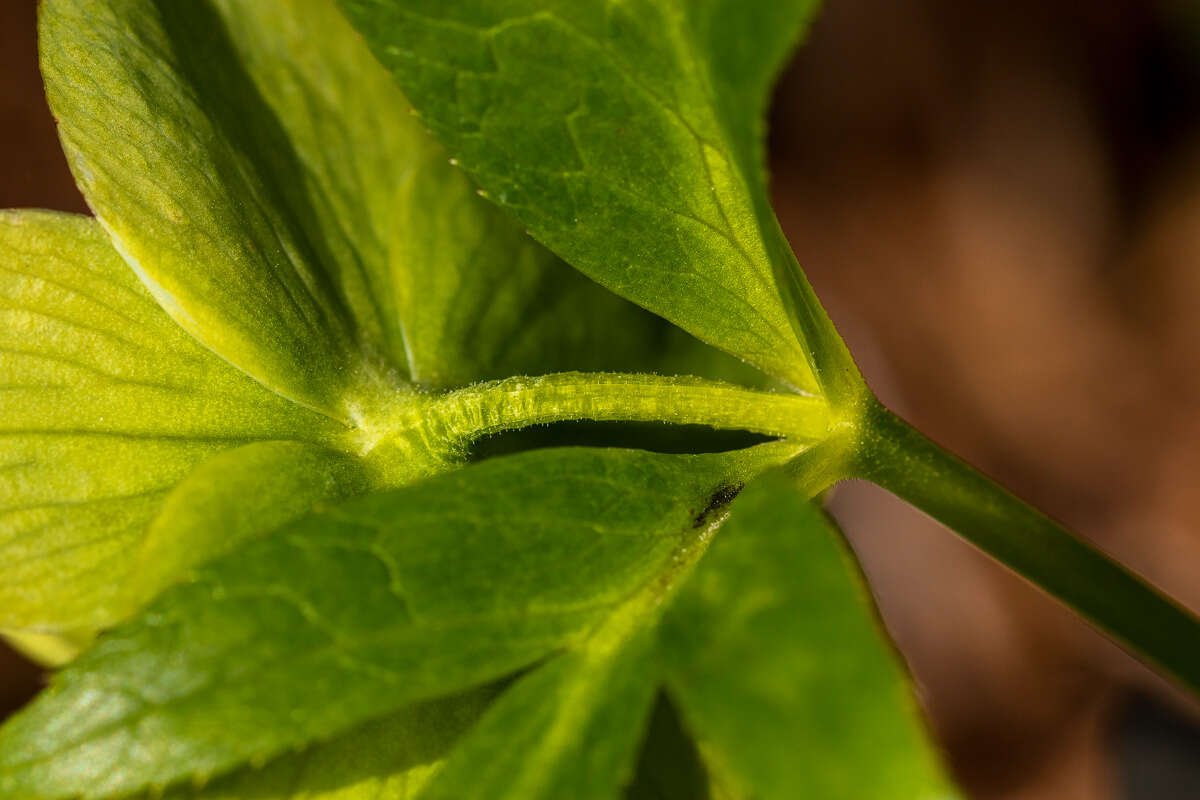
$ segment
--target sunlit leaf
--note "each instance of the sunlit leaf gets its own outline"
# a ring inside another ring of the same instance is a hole
[[[297,155],[316,216],[312,219],[339,267],[336,279],[358,326],[383,344],[393,363],[406,366],[413,380],[428,386],[460,386],[479,379],[569,369],[630,370],[644,365],[647,346],[659,331],[654,318],[581,277],[525,234],[521,227],[477,195],[471,182],[449,163],[449,156],[410,113],[405,98],[329,0],[271,0],[251,3],[221,0],[211,4],[229,33],[232,48]],[[181,47],[203,46],[189,39]],[[274,171],[268,150],[264,163]]]
[[[763,177],[760,116],[775,71],[811,13],[813,2],[757,3],[747,12],[734,2],[681,3],[659,0],[534,3],[529,0],[445,3],[428,0],[343,0],[343,5],[435,134],[494,202],[509,209],[540,240],[590,277],[708,341],[805,390],[819,390],[811,349],[832,330],[803,281],[770,209]]]
[[[168,591],[137,620],[114,630],[65,671],[35,703],[0,728],[0,798],[106,797],[212,774],[332,735],[404,706],[494,680],[580,640],[599,624],[616,625],[653,607],[685,553],[700,547],[737,486],[765,467],[795,455],[795,445],[771,444],[732,453],[701,456],[663,456],[636,451],[569,449],[540,451],[492,460],[400,490],[360,498],[305,518],[197,571],[194,581]]]
[[[156,3],[149,0],[98,2],[47,0],[39,13],[42,67],[51,108],[58,119],[60,135],[81,190],[118,249],[167,312],[193,336],[273,390],[335,418],[348,419],[347,394],[370,382],[375,368],[360,351],[350,311],[334,289],[342,268],[323,240],[301,160],[255,85],[211,3]]]
[[[163,0],[47,0],[41,14],[43,65],[49,97],[80,187],[120,250],[172,316],[199,340],[278,392],[341,419],[353,420],[387,401],[396,376],[443,388],[513,374],[572,369],[629,370],[652,367],[661,327],[654,318],[575,273],[527,236],[519,225],[482,198],[410,113],[405,98],[329,0],[167,2]]]
[[[216,455],[193,470],[167,498],[132,557],[131,574],[122,591],[127,609],[138,609],[192,568],[234,549],[244,541],[269,532],[311,511],[315,506],[365,492],[370,485],[359,462],[341,453],[299,442],[275,441],[251,444]]]
[[[0,212],[0,628],[42,634],[77,634],[111,622],[122,614],[121,589],[128,579],[132,557],[170,492],[199,464],[221,452],[258,441],[294,438],[320,444],[340,434],[336,425],[269,392],[194,342],[154,303],[91,219],[43,212]]]

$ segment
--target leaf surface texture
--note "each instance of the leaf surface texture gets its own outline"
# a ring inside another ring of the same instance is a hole
[[[48,691],[0,730],[0,797],[51,798],[112,796],[222,772],[244,762],[262,760],[409,705],[493,681],[585,639],[593,629],[638,613],[677,568],[681,554],[700,545],[734,486],[794,453],[794,446],[775,444],[717,456],[663,456],[636,451],[569,449],[539,451],[489,461],[400,490],[363,497],[307,517],[198,570],[193,581],[170,590],[137,619],[113,631],[60,675]]]
[[[319,450],[340,433],[340,426],[263,388],[195,342],[161,310],[116,253],[93,219],[47,212],[0,212],[0,479],[0,628],[65,634],[109,624],[122,614],[121,585],[129,576],[133,556],[170,493],[194,468],[219,454],[255,443],[288,439]]]
[[[433,0],[343,0],[343,5],[430,127],[491,200],[508,209],[544,243],[594,280],[802,390],[820,389],[798,313],[824,316],[817,306],[796,310],[793,282],[804,283],[770,209],[763,176],[760,115],[776,68],[812,12],[813,2],[755,3],[747,14],[738,3],[659,0],[556,2],[519,1],[443,3]],[[721,35],[731,22],[746,45],[732,45]],[[762,49],[746,49],[761,39]]]
[[[686,727],[697,737],[723,791],[734,796],[770,799],[807,796],[844,800],[941,800],[954,796],[916,710],[908,678],[878,623],[871,599],[839,532],[822,512],[793,490],[782,476],[771,476],[748,489],[734,504],[730,518],[664,618],[661,637],[667,690],[677,703]]]

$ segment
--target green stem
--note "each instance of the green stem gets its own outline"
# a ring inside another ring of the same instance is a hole
[[[518,377],[474,385],[435,399],[426,420],[438,420],[445,439],[464,443],[497,432],[548,423],[577,420],[647,422],[705,425],[721,429],[741,430],[787,438],[816,441],[827,435],[831,417],[824,398],[802,395],[751,390],[729,384],[688,377],[624,374],[559,373],[538,377]]]
[[[1004,489],[961,460],[953,456],[876,402],[866,415],[856,459],[849,465],[853,476],[870,480],[919,508],[957,532],[960,536],[1070,607],[1139,656],[1156,665],[1194,691],[1200,692],[1200,619],[1138,577]]]

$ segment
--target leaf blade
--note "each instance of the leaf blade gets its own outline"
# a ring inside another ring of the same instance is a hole
[[[42,67],[49,99],[69,161],[82,192],[121,254],[172,317],[200,341],[278,393],[335,418],[345,418],[341,395],[367,368],[355,347],[348,313],[328,289],[328,276],[319,269],[318,241],[288,211],[288,200],[303,200],[302,194],[287,192],[262,156],[268,150],[299,173],[286,139],[256,91],[208,3],[166,4],[135,0],[88,3],[52,0],[42,5],[39,18]],[[257,138],[245,135],[248,127],[260,132]]]
[[[526,236],[523,230],[482,198],[415,118],[402,94],[329,0],[206,1],[181,5],[157,0],[50,0],[42,11],[42,47],[49,97],[82,189],[119,248],[180,324],[215,351],[268,386],[339,419],[353,418],[388,402],[395,380],[411,379],[429,387],[461,386],[480,379],[572,369],[625,370],[654,366],[642,354],[661,333],[659,321],[582,277]]]
[[[413,381],[429,387],[457,387],[484,379],[567,370],[625,371],[659,366],[644,354],[662,334],[660,320],[595,285],[535,242],[503,212],[477,195],[475,186],[449,162],[449,155],[428,133],[384,68],[376,61],[330,0],[275,0],[251,4],[219,0],[216,5],[261,94],[272,109],[304,165],[314,203],[331,198],[317,220],[331,249],[343,238],[362,264],[366,279],[355,283],[349,269],[340,270],[338,282],[360,328],[383,328],[392,363],[405,365]]]
[[[492,686],[453,697],[416,705],[379,720],[369,722],[330,741],[319,743],[301,752],[287,754],[258,769],[244,768],[201,788],[182,787],[167,793],[168,800],[244,800],[399,800],[413,800],[441,767],[446,752],[478,718],[495,692]]]
[[[462,800],[468,797],[495,800],[528,800],[569,797],[579,800],[603,800],[616,797],[621,786],[629,779],[636,750],[654,698],[658,676],[654,654],[653,621],[612,648],[586,645],[555,657],[550,663],[540,665],[505,692],[456,748],[422,797],[426,800]]]
[[[733,136],[726,130],[702,65],[709,58],[682,8],[667,2],[534,4],[526,2],[442,4],[348,1],[342,4],[430,126],[491,199],[513,212],[541,241],[592,278],[712,343],[807,391],[820,389],[776,281],[779,237],[761,184],[760,148],[739,154],[753,136]],[[742,77],[760,84],[739,86],[761,106],[771,71],[749,69]],[[791,12],[773,20],[784,28],[798,16]]]
[[[258,442],[215,455],[194,469],[170,494],[148,528],[129,569],[131,576],[123,588],[125,614],[140,609],[191,569],[231,551],[243,542],[266,534],[311,511],[318,503],[333,503],[369,490],[369,477],[358,460],[338,452],[296,441]]]
[[[93,219],[47,212],[0,212],[0,376],[0,460],[0,628],[50,634],[82,635],[119,617],[119,586],[128,569],[127,557],[171,490],[200,463],[218,453],[255,441],[293,439],[317,444],[335,442],[341,432],[336,425],[269,392],[191,340],[157,306],[114,251]]]
[[[792,489],[782,476],[769,476],[747,490],[732,507],[731,518],[668,611],[661,628],[668,692],[676,699],[686,725],[702,741],[701,750],[730,781],[735,795],[782,799],[800,793],[829,798],[946,798],[954,795],[922,728],[903,671],[881,636],[865,590],[832,524]]]
[[[313,515],[199,571],[196,582],[170,590],[139,620],[115,631],[68,669],[43,697],[0,729],[0,797],[104,797],[222,771],[251,759],[263,759],[399,707],[498,678],[574,641],[631,593],[653,583],[680,546],[701,534],[728,486],[794,454],[795,446],[779,444],[711,456],[662,456],[636,451],[547,450],[492,460],[414,486],[353,501],[323,515]]]

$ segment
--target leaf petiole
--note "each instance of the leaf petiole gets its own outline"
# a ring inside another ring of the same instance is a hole
[[[425,425],[439,424],[446,439],[461,446],[489,434],[541,424],[577,420],[651,422],[706,425],[720,429],[740,430],[802,441],[818,441],[827,435],[832,418],[824,397],[757,390],[691,377],[668,377],[659,375],[567,372],[535,377],[517,377],[473,385],[436,398],[425,412]]]
[[[1071,533],[932,441],[875,401],[862,418],[859,445],[849,465],[850,476],[871,481],[926,512],[992,557],[1059,600],[1125,646],[1136,656],[1153,663],[1193,690],[1200,691],[1200,619],[1142,579]]]

